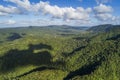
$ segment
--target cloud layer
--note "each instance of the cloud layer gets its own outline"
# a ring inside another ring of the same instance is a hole
[[[111,0],[96,0],[96,1],[99,5],[96,6],[92,8],[88,7],[89,8],[77,7],[76,8],[70,7],[60,7],[56,5],[52,5],[48,2],[45,2],[41,1],[37,3],[32,3],[28,0],[3,0],[11,3],[13,3],[16,5],[14,6],[6,6],[0,5],[0,16],[5,16],[11,14],[16,14],[20,15],[27,14],[31,13],[36,14],[39,16],[41,14],[45,16],[49,16],[50,19],[62,19],[62,20],[67,22],[71,21],[78,22],[81,24],[90,24],[94,21],[92,19],[99,21],[102,21],[115,20],[118,18],[112,15],[113,9],[111,6],[104,5],[103,3],[105,3]],[[10,21],[8,22],[13,23],[14,23],[16,22]]]
[[[108,20],[115,20],[115,16],[112,15],[113,9],[111,6],[108,6],[101,4],[98,6],[94,7],[94,9],[95,17],[99,20],[103,21]]]
[[[39,13],[41,12],[45,15],[49,15],[54,18],[60,18],[66,20],[70,19],[71,20],[82,20],[90,18],[89,17],[89,13],[91,12],[91,8],[89,8],[85,9],[81,7],[77,7],[76,9],[71,7],[66,7],[62,8],[57,6],[57,5],[52,6],[48,3],[50,2],[44,2],[40,1],[39,3],[33,4],[30,3],[29,0],[4,0],[7,1],[14,3],[19,7],[17,8],[22,8],[22,10],[25,9],[23,10]]]
[[[20,12],[20,11],[17,7],[11,6],[5,7],[1,5],[0,6],[0,15],[4,15],[13,14],[19,14]]]

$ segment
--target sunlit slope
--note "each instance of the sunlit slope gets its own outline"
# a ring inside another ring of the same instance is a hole
[[[60,35],[57,33],[66,34],[74,34],[71,32],[62,32],[56,31],[56,29],[60,29],[54,26],[53,31],[49,32],[49,30],[45,32],[43,32],[47,29],[44,30],[32,27],[29,27],[31,32],[30,33],[28,28],[24,29],[22,28],[13,30],[14,28],[11,30],[8,29],[8,32],[5,33],[10,37],[0,39],[6,40],[5,42],[1,42],[0,49],[0,79],[3,80],[7,80],[5,79],[11,80],[15,79],[16,80],[48,80],[71,80],[69,79],[76,80],[97,80],[101,79],[106,80],[119,80],[120,78],[120,68],[119,70],[120,64],[120,33],[120,26],[115,27],[115,25],[112,25],[112,28],[108,26],[109,30],[104,32],[105,31],[98,30],[101,32],[96,32],[92,31],[92,28],[89,32],[89,30],[85,31],[84,29],[81,33],[81,31],[75,31],[74,35],[69,35],[69,37],[67,36]],[[48,27],[51,29],[52,31],[52,27]],[[12,38],[14,40],[8,40]],[[33,33],[32,31],[31,29],[33,29]],[[20,32],[18,31],[16,30],[20,30]],[[11,33],[11,34],[10,36],[9,33]],[[46,33],[47,35],[43,34]],[[93,27],[96,28],[98,27]]]

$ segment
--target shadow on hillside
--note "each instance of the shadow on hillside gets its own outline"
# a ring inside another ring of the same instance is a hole
[[[79,51],[85,48],[87,46],[81,46],[75,49],[71,52],[69,53],[63,53],[63,56],[68,57],[66,56],[71,56],[75,54],[75,52]]]
[[[1,66],[0,72],[5,72],[15,69],[17,67],[19,67],[29,65],[49,65],[51,62],[52,57],[48,51],[43,51],[36,53],[34,53],[35,48],[36,49],[39,50],[44,49],[48,50],[52,50],[52,47],[48,45],[44,44],[34,45],[30,44],[32,45],[29,45],[29,49],[27,50],[16,50],[18,49],[8,51],[4,56],[0,58],[2,63]]]
[[[95,71],[93,70],[97,69],[95,68],[101,64],[101,63],[102,62],[99,61],[95,62],[91,64],[84,66],[81,68],[79,68],[79,69],[69,73],[64,79],[65,80],[69,80],[74,77],[79,75],[80,76],[88,75],[92,73],[93,72]]]
[[[14,40],[22,38],[22,36],[20,34],[16,33],[11,33],[11,36],[7,37],[7,41],[14,41]]]
[[[99,67],[101,65],[102,61],[105,61],[105,54],[100,53],[92,58],[94,58],[94,61],[90,62],[90,64],[82,66],[82,67],[76,70],[69,73],[63,80],[69,80],[75,77],[76,76],[80,76],[89,75],[97,69],[97,67]],[[107,55],[109,55],[108,53]]]
[[[120,34],[117,35],[107,39],[108,40],[116,40],[120,38]]]
[[[57,68],[49,67],[42,66],[44,67],[39,67],[32,70],[20,75],[15,77],[14,79],[17,78],[21,78],[19,77],[25,76],[33,72],[47,70],[45,69],[54,70]]]
[[[3,41],[0,41],[0,43],[3,43]]]

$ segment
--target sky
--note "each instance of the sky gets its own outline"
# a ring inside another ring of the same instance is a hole
[[[64,25],[81,26],[91,26],[103,24],[120,24],[120,1],[118,0],[0,0],[0,28],[5,27],[17,27],[34,26],[38,26],[57,25]]]

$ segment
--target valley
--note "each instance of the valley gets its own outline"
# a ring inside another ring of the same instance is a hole
[[[0,31],[0,80],[119,80],[120,78],[120,47],[120,25],[116,25],[106,24],[105,25],[101,25],[90,27],[77,27],[64,25],[38,26],[20,27],[12,28],[1,28]]]

